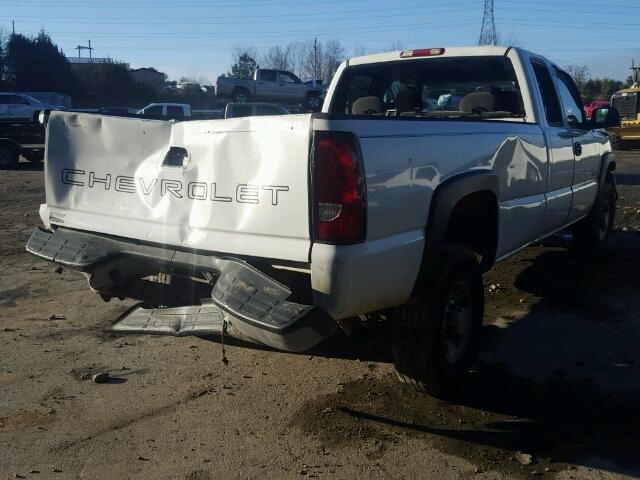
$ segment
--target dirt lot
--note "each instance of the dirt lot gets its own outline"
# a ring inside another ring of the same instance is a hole
[[[618,154],[619,205],[617,227],[608,251],[585,260],[567,248],[566,235],[529,248],[495,268],[485,278],[487,303],[484,350],[457,405],[414,393],[398,385],[390,361],[387,327],[375,324],[352,340],[338,334],[311,353],[296,355],[238,345],[226,348],[229,364],[224,366],[218,339],[109,334],[105,330],[132,302],[104,302],[88,290],[84,276],[68,271],[56,274],[54,266],[24,253],[24,245],[33,228],[39,224],[38,205],[43,200],[42,167],[23,163],[20,171],[0,172],[0,248],[2,272],[0,287],[0,478],[171,478],[194,479],[235,478],[522,478],[597,479],[640,475],[640,151]],[[108,370],[115,377],[109,384],[94,384],[85,374]],[[523,465],[515,458],[519,451],[533,456],[532,465]]]

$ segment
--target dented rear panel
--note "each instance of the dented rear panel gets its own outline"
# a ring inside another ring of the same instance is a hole
[[[179,123],[62,112],[53,112],[48,123],[46,158],[46,204],[41,207],[41,216],[46,225],[55,225],[175,246],[217,252],[304,262],[308,261],[310,245],[309,225],[308,167],[311,115],[297,115],[183,122]]]

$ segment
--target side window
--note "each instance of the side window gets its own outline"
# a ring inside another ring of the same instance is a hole
[[[565,72],[556,69],[557,77],[558,78],[557,83],[558,91],[561,99],[564,117],[572,127],[578,127],[585,123],[584,112],[579,92],[575,84],[569,75]]]
[[[563,126],[562,113],[557,95],[555,91],[552,78],[547,67],[543,62],[536,60],[532,60],[531,62],[542,99],[548,124],[552,126]]]
[[[163,113],[163,106],[159,105],[156,105],[145,109],[144,114],[146,116],[161,116]]]
[[[0,104],[8,104],[10,96],[8,95],[0,95]]]
[[[267,106],[263,106],[259,105],[256,110],[256,114],[261,116],[270,115],[280,115],[283,113],[277,109],[273,107]]]
[[[276,73],[276,71],[272,70],[261,70],[260,73],[260,80],[265,81],[271,82],[275,82],[277,78]]]
[[[279,72],[278,75],[278,81],[281,83],[297,83],[296,79],[293,75],[288,72]]]
[[[12,95],[10,98],[10,103],[16,105],[29,105],[29,102],[24,98],[20,96],[16,95]]]
[[[176,106],[167,106],[167,116],[172,119],[176,119],[183,118],[184,116],[184,112],[182,107]]]

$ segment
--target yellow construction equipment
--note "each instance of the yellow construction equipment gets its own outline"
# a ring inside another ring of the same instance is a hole
[[[636,67],[632,62],[633,84],[631,87],[621,90],[613,94],[611,98],[611,105],[618,110],[621,119],[620,126],[607,129],[613,150],[624,150],[630,147],[630,142],[636,141],[640,141],[640,86],[639,75],[640,67]]]

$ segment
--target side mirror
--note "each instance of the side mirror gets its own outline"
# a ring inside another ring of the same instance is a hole
[[[610,107],[605,107],[603,108],[598,108],[594,109],[592,113],[590,122],[591,128],[596,129],[604,129],[619,126],[620,122],[620,115],[617,109]]]

